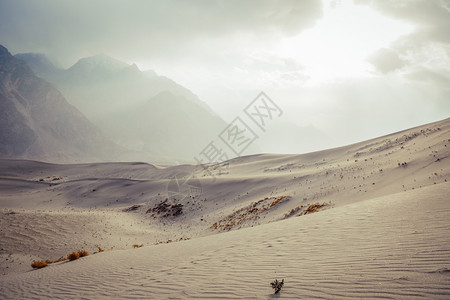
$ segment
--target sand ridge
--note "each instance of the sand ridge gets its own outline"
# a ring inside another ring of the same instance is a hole
[[[450,176],[450,118],[345,147],[299,155],[262,154],[236,158],[224,164],[205,166],[182,165],[163,168],[144,163],[99,163],[68,165],[51,164],[32,161],[0,159],[0,298],[83,298],[187,298],[258,299],[271,297],[270,281],[286,278],[286,284],[280,294],[284,298],[416,298],[448,298],[450,248],[448,227],[449,211],[448,193]],[[71,262],[58,263],[37,271],[31,271],[31,260],[55,260],[73,251],[83,249],[93,254],[98,246],[110,250]],[[183,182],[184,175],[196,181],[178,193],[168,193],[175,178]],[[310,205],[327,204],[317,213],[304,215]],[[191,194],[189,188],[199,188],[202,192]],[[143,248],[133,249],[133,244],[143,244]]]

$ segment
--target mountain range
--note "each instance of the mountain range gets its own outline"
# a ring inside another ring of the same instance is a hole
[[[6,48],[0,45],[0,157],[26,158],[57,162],[76,161],[94,161],[111,160],[124,150],[106,138],[98,127],[93,124],[77,109],[68,103],[62,94],[48,82],[36,76],[27,64],[11,55]]]
[[[214,138],[226,127],[226,123],[192,92],[167,77],[157,75],[154,71],[142,71],[134,64],[130,65],[103,54],[81,59],[68,69],[56,67],[47,57],[41,54],[30,53],[16,54],[17,58],[27,63],[36,75],[41,77],[56,87],[66,97],[67,101],[77,108],[111,140],[138,155],[121,157],[126,160],[142,160],[139,155],[150,154],[163,160],[190,161]]]

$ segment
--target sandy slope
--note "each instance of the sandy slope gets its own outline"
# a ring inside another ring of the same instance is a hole
[[[0,272],[0,298],[54,297],[59,298],[81,296],[87,298],[109,297],[124,298],[269,298],[271,293],[270,280],[285,277],[286,285],[282,292],[282,298],[398,298],[449,298],[450,277],[449,208],[448,196],[450,175],[450,118],[387,136],[341,148],[301,155],[257,155],[237,158],[229,162],[229,166],[213,165],[207,168],[186,165],[164,168],[141,163],[120,163],[61,165],[15,160],[0,160]],[[55,259],[82,248],[94,253],[97,245],[112,250],[70,262],[59,263],[38,271],[31,271],[30,262],[35,259]],[[187,183],[201,188],[201,193],[187,185],[181,185],[180,194],[172,193],[175,175],[181,184],[184,175],[193,176]],[[312,203],[328,203],[320,213],[301,216]],[[138,250],[130,248],[134,243],[146,245]],[[192,240],[166,244],[160,242],[188,239]],[[135,210],[124,212],[133,205]]]
[[[450,292],[450,205],[447,195],[449,183],[442,184],[365,201],[301,217],[217,235],[177,243],[97,254],[73,262],[57,264],[41,270],[2,278],[0,294],[4,299],[41,297],[68,298],[117,298],[176,299],[181,298],[260,299],[273,298],[269,282],[276,278],[285,278],[286,284],[279,297],[288,299],[313,298],[342,299],[360,298],[448,299]]]

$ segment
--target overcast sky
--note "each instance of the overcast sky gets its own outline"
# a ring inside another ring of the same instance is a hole
[[[41,52],[64,67],[68,67],[83,57],[104,53],[129,63],[136,63],[141,70],[152,69],[175,80],[190,89],[228,121],[241,114],[244,107],[261,91],[265,91],[285,113],[273,123],[273,127],[260,142],[265,152],[301,152],[350,143],[448,117],[450,112],[450,0],[444,0],[354,0],[251,1],[237,0],[214,0],[106,1],[0,0],[0,42],[14,54],[21,52]],[[308,132],[321,139],[315,141]]]

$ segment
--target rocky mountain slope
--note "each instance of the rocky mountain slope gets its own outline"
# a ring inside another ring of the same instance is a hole
[[[56,162],[93,161],[111,159],[121,150],[115,144],[105,138],[99,129],[94,125],[79,111],[67,102],[61,93],[46,81],[36,76],[27,64],[11,55],[5,47],[0,46],[0,157],[29,158]]]

